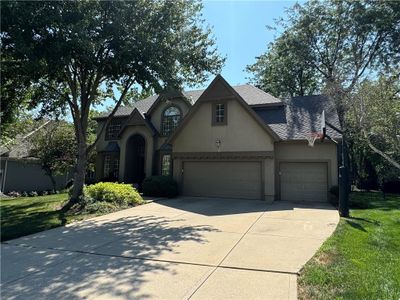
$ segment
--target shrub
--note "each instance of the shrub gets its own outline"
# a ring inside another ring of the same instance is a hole
[[[39,191],[38,194],[40,196],[44,196],[48,195],[48,191],[44,190],[43,191]]]
[[[382,191],[385,193],[387,193],[400,194],[400,180],[393,180],[391,181],[385,182],[382,187]]]
[[[30,197],[34,197],[38,196],[38,193],[36,191],[32,191],[28,193],[29,198]]]
[[[334,187],[333,185],[330,189],[330,193],[336,197],[338,198],[339,196],[339,188],[336,184]]]
[[[174,197],[178,195],[178,186],[175,180],[168,176],[152,176],[147,178],[143,182],[143,194],[147,196],[170,197],[168,198]]]
[[[28,193],[25,191],[24,190],[21,194],[22,197],[28,197]]]
[[[84,196],[85,200],[89,203],[93,202],[105,202],[110,203],[119,207],[126,207],[129,205],[133,205],[141,203],[143,200],[139,193],[131,185],[127,184],[114,183],[106,182],[99,182],[99,183],[84,187]]]
[[[8,196],[16,198],[21,196],[22,195],[18,192],[16,191],[12,191],[8,193]]]
[[[115,211],[119,208],[116,204],[108,202],[102,201],[96,201],[87,197],[83,204],[85,212],[92,214],[93,213],[101,213],[99,214],[109,213]]]

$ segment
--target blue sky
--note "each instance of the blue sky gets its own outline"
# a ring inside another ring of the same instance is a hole
[[[247,83],[248,74],[244,70],[247,65],[255,62],[255,57],[265,52],[268,43],[274,40],[275,33],[266,28],[267,25],[274,26],[274,20],[285,15],[285,9],[294,5],[297,1],[204,1],[203,16],[207,23],[213,27],[213,32],[216,38],[219,52],[227,58],[225,65],[222,71],[222,76],[232,85],[242,84]],[[204,84],[205,88],[209,82]]]
[[[270,1],[266,0],[262,1],[217,1],[212,0],[203,2],[204,7],[202,12],[205,23],[211,26],[214,37],[215,36],[219,53],[227,59],[221,73],[224,78],[232,85],[244,84],[248,82],[249,75],[245,70],[246,66],[255,62],[256,57],[265,52],[269,42],[273,41],[276,33],[267,29],[266,26],[275,26],[274,20],[285,15],[285,9],[294,5],[298,1]],[[99,110],[104,110],[108,107],[113,106],[114,103],[110,98],[102,105],[95,108]],[[213,78],[201,85],[195,88],[206,88]]]

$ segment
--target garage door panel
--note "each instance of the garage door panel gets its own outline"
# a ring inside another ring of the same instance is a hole
[[[281,199],[291,201],[320,202],[327,202],[327,189],[328,185],[327,174],[327,163],[307,162],[301,163],[288,162],[280,164]]]
[[[200,162],[184,162],[183,187],[183,194],[193,196],[223,197],[252,199],[260,199],[261,195],[261,164],[258,162],[235,162],[204,161]]]

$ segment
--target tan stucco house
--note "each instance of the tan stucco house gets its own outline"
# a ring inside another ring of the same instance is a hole
[[[314,147],[308,147],[306,136],[319,130],[321,111],[325,111],[326,119],[332,124],[339,127],[337,113],[329,99],[319,95],[280,100],[251,85],[230,86],[219,74],[205,90],[178,92],[152,96],[138,102],[132,107],[123,107],[119,108],[110,124],[103,133],[97,146],[98,153],[96,174],[97,180],[112,179],[124,182],[140,184],[145,177],[152,175],[170,175],[178,182],[181,194],[191,196],[224,197],[249,199],[307,201],[327,201],[329,188],[338,184],[338,172],[337,145],[331,141],[316,142]],[[328,135],[334,139],[340,139],[339,135],[328,128]],[[99,128],[104,124],[107,115],[98,118]]]

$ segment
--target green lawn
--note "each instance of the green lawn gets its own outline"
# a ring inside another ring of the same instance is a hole
[[[359,192],[351,194],[351,218],[342,218],[335,232],[323,245],[316,255],[306,265],[302,271],[298,281],[299,299],[389,299],[400,300],[400,196],[389,195],[384,199],[381,193],[373,193]]]
[[[65,193],[63,194],[59,194],[35,197],[24,197],[12,199],[0,199],[1,231],[1,241],[4,241],[22,236],[34,233],[63,225],[72,221],[90,217],[90,215],[66,215],[60,211],[61,206],[67,199],[68,195]]]

